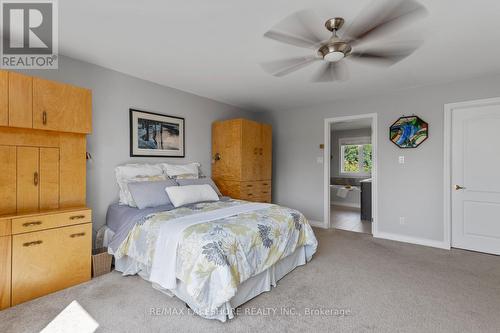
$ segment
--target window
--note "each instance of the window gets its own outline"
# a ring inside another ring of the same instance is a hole
[[[342,175],[359,176],[367,176],[371,175],[372,165],[372,146],[370,142],[370,138],[345,138],[339,140],[340,150],[340,172]]]

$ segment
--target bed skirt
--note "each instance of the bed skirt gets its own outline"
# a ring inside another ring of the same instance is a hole
[[[177,288],[173,291],[164,289],[157,285],[153,284],[153,287],[169,296],[175,296],[184,302],[197,314],[206,319],[215,319],[224,322],[228,319],[234,318],[234,310],[238,307],[262,293],[270,291],[272,287],[276,287],[278,281],[297,267],[306,264],[306,259],[305,248],[302,246],[294,251],[292,254],[282,259],[266,270],[248,279],[239,285],[235,296],[220,307],[214,311],[208,311],[196,307],[196,303],[186,291],[186,286],[182,281],[178,281]],[[149,268],[128,257],[123,257],[115,261],[115,269],[123,273],[123,275],[133,275],[138,274],[145,280],[149,281]]]

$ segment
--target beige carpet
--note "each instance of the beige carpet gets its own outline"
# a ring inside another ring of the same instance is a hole
[[[447,251],[374,239],[369,235],[339,231],[316,230],[320,245],[319,251],[308,265],[298,268],[279,282],[277,288],[256,298],[244,305],[243,311],[247,309],[257,312],[271,311],[260,315],[244,313],[227,323],[209,321],[195,316],[172,313],[186,310],[183,303],[155,291],[149,284],[137,277],[122,277],[115,272],[93,280],[87,283],[0,312],[0,332],[37,332],[73,300],[77,300],[100,324],[99,332],[233,332],[237,331],[268,332],[302,331],[369,332],[498,332],[500,328],[500,257],[458,250]],[[154,316],[150,314],[151,308],[159,307],[172,312]],[[306,315],[306,311],[311,308],[322,309],[327,312]],[[291,311],[294,307],[296,315],[280,313],[282,309]],[[343,316],[337,314],[343,310],[348,314]],[[270,315],[275,308],[276,315]]]

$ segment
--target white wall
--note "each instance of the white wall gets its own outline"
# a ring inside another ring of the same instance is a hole
[[[443,241],[443,107],[446,103],[500,96],[500,76],[491,76],[461,82],[418,88],[356,100],[341,101],[324,105],[311,106],[306,109],[276,111],[266,115],[273,126],[274,134],[274,157],[273,192],[275,202],[299,209],[312,220],[323,221],[323,164],[317,164],[317,157],[323,155],[318,145],[324,141],[323,134],[324,119],[329,117],[370,113],[378,113],[379,209],[378,230],[382,232],[437,242]],[[399,116],[417,114],[430,124],[430,138],[417,149],[401,150],[388,140],[388,128]],[[405,155],[406,165],[398,164],[398,155]],[[406,216],[406,225],[399,224],[399,216]],[[332,83],[333,90],[337,83]]]
[[[117,200],[118,188],[115,182],[114,169],[117,165],[132,162],[149,162],[170,161],[174,163],[183,163],[191,161],[200,161],[204,174],[211,175],[211,124],[214,120],[240,117],[255,118],[257,114],[185,92],[162,86],[98,66],[61,56],[58,70],[37,70],[27,71],[28,74],[68,83],[92,89],[93,95],[92,134],[88,136],[87,149],[93,156],[93,162],[87,165],[87,204],[93,211],[94,231],[104,225],[107,206]],[[186,140],[185,144],[186,158],[130,158],[129,153],[129,108],[133,108],[178,116],[185,117]]]

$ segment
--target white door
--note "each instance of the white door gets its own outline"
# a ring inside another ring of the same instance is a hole
[[[452,113],[452,242],[453,247],[495,254],[500,254],[500,104],[479,104],[472,106],[454,109]]]

